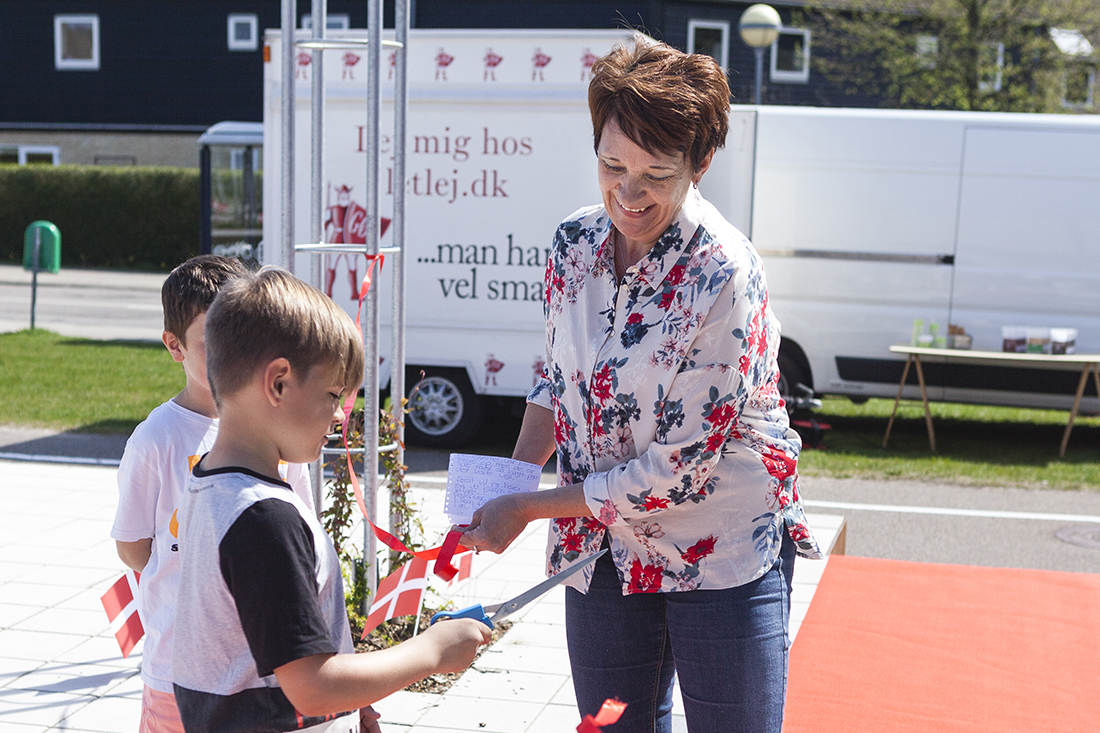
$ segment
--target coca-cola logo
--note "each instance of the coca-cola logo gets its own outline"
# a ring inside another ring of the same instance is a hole
[[[345,223],[346,229],[346,235],[350,243],[366,243],[367,212],[363,208],[354,202],[350,202]]]

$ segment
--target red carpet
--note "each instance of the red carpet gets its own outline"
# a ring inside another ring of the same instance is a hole
[[[791,651],[785,733],[973,732],[1026,733],[1100,730],[1100,575],[905,562],[832,555]]]

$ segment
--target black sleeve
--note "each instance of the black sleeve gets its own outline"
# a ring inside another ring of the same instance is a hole
[[[338,651],[321,614],[315,570],[316,554],[311,530],[293,505],[279,499],[265,499],[252,505],[234,522],[219,545],[221,573],[235,601],[239,618],[260,676],[270,675],[277,667],[307,656]]]

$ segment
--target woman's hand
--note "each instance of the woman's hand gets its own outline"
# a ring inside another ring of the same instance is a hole
[[[504,551],[524,529],[530,520],[523,513],[523,494],[510,494],[489,501],[475,512],[470,523],[459,540],[460,544],[478,551],[487,550],[498,554]]]
[[[524,493],[509,494],[489,501],[474,513],[470,523],[459,541],[462,545],[479,551],[484,550],[500,553],[506,549],[524,529],[530,521],[537,519],[571,517],[594,517],[586,502],[582,483],[554,489]]]

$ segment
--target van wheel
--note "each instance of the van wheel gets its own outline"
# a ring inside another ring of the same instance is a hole
[[[778,355],[777,360],[780,372],[778,384],[778,390],[785,403],[788,414],[794,415],[798,399],[803,394],[795,388],[799,383],[808,385],[808,377],[797,359],[792,358],[789,354],[782,352]]]
[[[406,424],[406,439],[412,444],[424,446],[454,448],[468,443],[476,436],[481,424],[482,414],[481,397],[474,392],[463,370],[435,368],[423,370],[425,376],[420,380],[420,368],[410,367],[407,379],[409,400]]]

